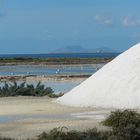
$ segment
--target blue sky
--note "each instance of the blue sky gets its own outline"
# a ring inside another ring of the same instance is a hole
[[[46,53],[51,52],[56,49],[62,47],[72,45],[80,45],[86,48],[108,47],[118,51],[122,51],[139,42],[140,40],[140,11],[139,7],[140,3],[140,0],[75,0],[0,0],[0,54],[32,53]]]

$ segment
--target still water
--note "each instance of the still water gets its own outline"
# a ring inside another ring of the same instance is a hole
[[[34,65],[30,66],[26,65],[10,66],[0,66],[0,75],[4,76],[17,75],[45,75],[62,74],[78,74],[76,73],[81,74],[79,73],[84,74],[91,74],[93,73],[98,69],[104,65],[105,64],[95,64],[91,65],[83,65],[67,66],[40,66]]]
[[[49,66],[44,66],[32,65],[26,66],[28,65],[5,66],[0,66],[0,76],[6,76],[23,75],[28,75],[47,76],[56,74],[57,71],[57,75],[62,74],[70,75],[73,74],[92,74],[96,72],[97,70],[97,69],[101,68],[104,64],[94,64],[92,65],[71,65],[63,66],[65,65]],[[81,83],[81,81],[57,81],[53,80],[55,81],[43,81],[42,84],[43,84],[47,87],[51,87],[54,90],[55,94],[60,93],[65,93],[72,89],[73,88]],[[38,83],[35,81],[29,80],[31,81],[25,81],[29,84],[33,84],[35,85]],[[1,86],[5,83],[0,83],[0,87]],[[23,81],[18,81],[18,83],[21,83]]]

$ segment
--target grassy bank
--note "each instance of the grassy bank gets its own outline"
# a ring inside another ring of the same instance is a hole
[[[62,65],[73,64],[94,64],[103,63],[107,63],[113,59],[114,58],[0,58],[0,65],[59,65],[57,64],[61,65],[64,64]]]

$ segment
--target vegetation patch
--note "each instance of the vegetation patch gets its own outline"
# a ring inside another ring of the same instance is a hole
[[[59,62],[59,65],[62,64],[68,65],[69,64],[90,64],[105,63],[109,62],[114,58],[30,58],[19,57],[15,58],[0,58],[0,65],[34,65],[32,64],[41,65],[39,64],[48,65],[58,65]]]
[[[17,82],[15,82],[11,84],[9,84],[5,82],[4,86],[0,87],[0,97],[18,96],[36,96],[40,97],[44,96],[48,96],[52,98],[56,98],[61,96],[64,94],[61,94],[55,95],[53,89],[50,87],[46,87],[40,82],[35,86],[32,84],[27,84],[24,82],[20,84],[17,84]]]
[[[134,111],[128,110],[126,110],[122,111],[118,110],[116,111],[111,113],[111,115],[102,123],[106,126],[108,126],[112,128],[112,136],[111,134],[112,139],[117,140],[140,140],[140,114]]]
[[[98,131],[96,128],[90,129],[86,131],[69,131],[68,128],[64,127],[60,128],[55,128],[49,132],[48,133],[44,132],[37,136],[35,140],[140,140],[140,114],[137,113],[137,112],[129,110],[126,110],[122,111],[118,110],[116,111],[111,113],[111,114],[108,118],[103,121],[103,124],[112,128],[111,130],[102,131]],[[0,137],[0,140],[13,140],[10,138],[4,138]]]
[[[98,132],[96,128],[91,129],[86,131],[80,132],[82,131],[67,131],[69,130],[65,127],[61,127],[63,128],[56,128],[52,130],[48,133],[44,132],[38,136],[38,140],[107,140],[107,133],[103,132]]]

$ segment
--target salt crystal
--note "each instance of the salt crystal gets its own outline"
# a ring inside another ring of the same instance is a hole
[[[114,108],[140,108],[140,43],[139,43],[126,51],[107,64],[82,83],[63,96],[57,99],[57,102],[67,105],[71,106],[80,107],[93,107]]]

